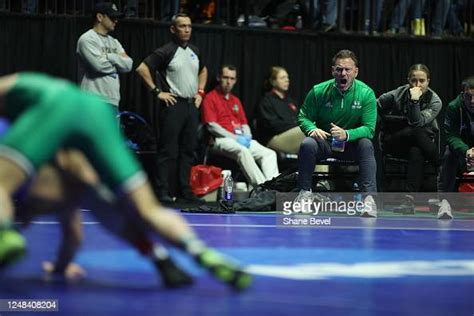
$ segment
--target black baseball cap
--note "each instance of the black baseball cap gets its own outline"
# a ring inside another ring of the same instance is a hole
[[[93,12],[94,16],[98,13],[104,14],[110,17],[111,18],[116,18],[116,19],[124,17],[124,13],[120,12],[115,4],[111,2],[100,2],[95,5],[94,10]]]

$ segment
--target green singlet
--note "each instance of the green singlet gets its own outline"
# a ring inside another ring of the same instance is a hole
[[[0,155],[14,161],[30,175],[38,168],[52,159],[58,150],[72,148],[82,151],[88,158],[99,174],[103,182],[110,186],[114,190],[122,190],[126,192],[143,183],[145,176],[138,162],[126,146],[118,128],[112,109],[100,97],[81,91],[74,85],[64,80],[52,78],[46,75],[33,73],[20,73],[15,84],[6,96],[5,113],[11,123],[11,127],[0,142]]]

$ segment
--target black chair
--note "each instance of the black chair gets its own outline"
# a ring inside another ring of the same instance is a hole
[[[216,166],[224,170],[231,170],[234,182],[240,181],[247,182],[239,166],[236,161],[221,155],[215,154],[211,152],[211,148],[214,141],[214,137],[208,132],[206,127],[204,124],[200,124],[198,128],[197,134],[198,140],[198,148],[196,152],[196,161],[205,165],[211,165]]]
[[[328,158],[317,162],[317,166],[327,166],[327,171],[322,171],[318,170],[313,173],[313,182],[314,188],[317,192],[321,187],[321,181],[331,181],[330,188],[326,188],[323,190],[334,191],[335,188],[338,191],[352,191],[358,179],[359,173],[358,162],[351,160],[346,160],[334,158]],[[323,188],[326,185],[322,185]]]
[[[151,126],[143,117],[136,113],[127,111],[122,111],[117,116],[118,124],[126,140],[126,145],[134,152],[141,163],[151,182],[156,187],[155,179],[156,179],[155,161],[157,152],[157,143],[155,134]]]
[[[147,153],[156,153],[156,148],[157,144],[155,134],[151,126],[143,117],[136,113],[128,111],[123,111],[118,114],[117,117],[120,128],[124,135],[127,140],[127,146],[138,154]]]
[[[387,134],[393,131],[406,127],[406,119],[404,116],[392,115],[384,115],[379,117],[379,120],[377,124],[375,142],[375,151],[377,163],[377,178],[378,186],[381,191],[387,191],[394,183],[394,181],[403,181],[406,179],[408,163],[408,158],[397,156],[392,153],[388,153],[385,149],[385,139]],[[424,170],[426,176],[437,177],[437,168],[431,165],[429,161],[425,161],[425,165],[430,166]],[[440,134],[439,131],[433,136],[433,142],[436,142],[439,155],[440,145]],[[403,191],[403,188],[399,188],[394,191]]]

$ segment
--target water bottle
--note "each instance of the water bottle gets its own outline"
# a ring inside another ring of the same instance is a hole
[[[224,181],[224,201],[231,203],[233,199],[233,188],[234,182],[232,177],[231,174],[228,174]]]
[[[220,201],[225,201],[225,190],[224,188],[225,184],[225,180],[227,177],[227,176],[231,174],[231,171],[229,170],[222,170],[221,173],[222,182],[219,188],[218,189],[218,195],[217,200]]]
[[[295,28],[298,29],[302,29],[303,27],[303,20],[301,15],[298,15],[297,18],[295,25]]]
[[[331,143],[331,145],[332,151],[339,152],[344,152],[345,148],[345,144],[346,142],[341,140],[337,140],[337,139],[333,137]]]

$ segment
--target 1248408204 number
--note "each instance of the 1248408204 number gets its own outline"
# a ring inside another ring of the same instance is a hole
[[[52,299],[0,299],[0,311],[42,311],[58,311],[59,305],[58,300]]]

